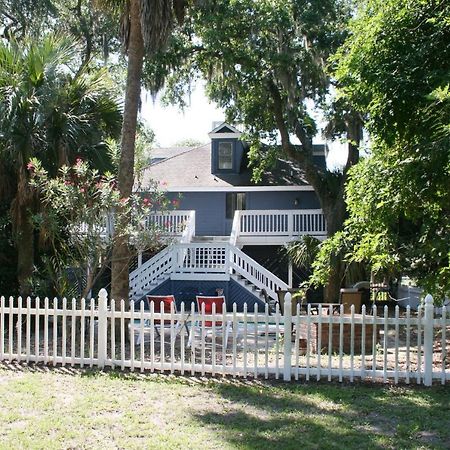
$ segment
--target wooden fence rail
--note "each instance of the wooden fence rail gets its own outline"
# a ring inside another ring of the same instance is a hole
[[[236,377],[273,377],[287,381],[308,380],[333,380],[345,381],[366,380],[413,383],[429,386],[436,380],[445,385],[450,379],[450,320],[444,306],[441,317],[435,317],[432,296],[426,296],[425,304],[413,313],[409,308],[402,312],[397,306],[392,315],[386,306],[381,311],[375,307],[368,312],[364,306],[361,314],[355,314],[353,307],[350,314],[344,314],[343,308],[335,315],[332,307],[317,308],[315,315],[310,307],[303,315],[298,307],[296,314],[292,315],[290,293],[286,294],[284,316],[277,307],[275,314],[269,314],[268,306],[262,311],[244,309],[238,312],[235,304],[231,311],[211,312],[197,311],[194,304],[186,305],[182,303],[177,311],[173,305],[170,312],[155,312],[153,302],[150,310],[145,310],[143,301],[139,310],[126,310],[123,300],[116,309],[114,301],[108,304],[107,291],[102,289],[97,300],[76,300],[0,298],[0,360],[12,360],[50,364],[86,366],[103,368],[107,366],[133,370],[188,373],[195,374],[228,375]]]

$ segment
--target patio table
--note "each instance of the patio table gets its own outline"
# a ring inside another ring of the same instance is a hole
[[[319,314],[319,308],[326,311],[327,312],[329,312],[331,305],[332,313],[332,314],[339,313],[341,304],[339,303],[309,303],[311,309],[311,313],[315,314],[313,313]],[[303,307],[306,311],[307,310],[308,304],[304,304]]]

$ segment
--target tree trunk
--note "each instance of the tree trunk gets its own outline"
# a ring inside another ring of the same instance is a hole
[[[20,205],[18,211],[19,217],[17,217],[18,221],[16,235],[17,261],[17,275],[20,291],[20,295],[25,296],[31,295],[31,287],[30,280],[33,274],[34,260],[34,229],[32,224],[28,217],[29,213],[27,205]]]
[[[345,186],[347,179],[347,175],[349,168],[357,163],[359,159],[359,147],[361,139],[362,124],[359,116],[350,116],[347,121],[348,155],[346,165],[343,171],[342,177],[339,178],[339,182],[334,185],[333,191],[321,189],[314,186],[320,200],[327,224],[327,235],[330,237],[343,228],[347,213],[345,198]],[[339,301],[340,295],[340,289],[344,280],[344,276],[345,264],[340,257],[335,260],[331,265],[331,269],[329,279],[325,289],[325,297],[326,301],[331,303]]]
[[[13,230],[17,252],[17,278],[19,286],[19,291],[21,295],[26,296],[31,294],[31,287],[30,280],[33,273],[34,265],[34,229],[29,212],[33,209],[34,195],[29,186],[29,179],[24,166],[19,168],[17,175],[17,191],[15,197],[11,203],[11,211]]]
[[[130,0],[130,29],[128,51],[128,59],[127,78],[121,140],[121,154],[118,178],[118,186],[121,198],[129,198],[132,192],[134,177],[135,134],[136,134],[137,115],[140,102],[140,87],[144,50],[140,21],[140,9],[138,0]],[[129,286],[129,270],[130,250],[128,244],[128,237],[122,235],[115,239],[112,258],[112,291],[111,298],[117,302],[124,298],[128,306]],[[123,224],[119,222],[116,227],[120,229],[127,219],[120,214]]]
[[[327,224],[327,234],[329,238],[338,231],[342,229],[346,214],[346,208],[343,193],[342,195],[325,197],[322,194],[321,202],[323,211]],[[326,302],[331,303],[339,302],[340,291],[342,284],[344,273],[344,264],[338,257],[331,265],[330,275],[324,293]],[[341,181],[342,185],[339,187],[339,191],[343,191],[344,187],[344,181],[343,177]]]

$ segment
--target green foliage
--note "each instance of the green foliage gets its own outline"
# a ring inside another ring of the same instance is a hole
[[[15,292],[17,291],[16,262],[17,257],[14,247],[14,243],[12,231],[11,220],[9,209],[10,206],[8,202],[0,203],[0,267],[2,268],[0,271],[0,295],[4,295]]]
[[[158,54],[144,67],[144,81],[153,90],[161,88],[165,80],[168,100],[183,104],[191,82],[200,76],[207,80],[206,88],[209,98],[225,110],[228,122],[242,124],[245,130],[244,140],[250,144],[249,162],[253,169],[253,180],[259,181],[263,173],[272,171],[279,157],[287,158],[300,168],[299,177],[314,187],[328,224],[328,233],[332,234],[341,228],[345,217],[345,204],[343,200],[343,186],[348,168],[358,160],[360,121],[347,111],[339,111],[340,128],[333,126],[333,134],[344,134],[354,145],[349,145],[349,156],[342,172],[330,172],[313,158],[313,139],[319,132],[313,113],[330,109],[326,105],[333,96],[328,69],[329,57],[345,39],[353,2],[349,0],[221,0],[213,2],[198,2],[197,7],[192,9],[183,29],[174,35],[168,52]],[[336,275],[329,283],[328,297],[338,297]]]
[[[300,237],[300,238],[285,245],[284,249],[286,254],[287,254],[294,264],[304,269],[310,269],[319,251],[320,246],[320,242],[318,239],[311,236],[306,235]]]
[[[450,34],[450,7],[447,2],[436,0],[421,0],[414,2],[407,0],[367,0],[362,2],[358,16],[353,22],[351,36],[337,54],[335,59],[338,63],[336,74],[340,87],[341,94],[357,108],[363,112],[369,113],[369,127],[371,132],[388,145],[395,144],[396,139],[412,139],[416,136],[429,136],[430,125],[434,128],[433,118],[428,118],[423,114],[430,106],[430,97],[436,89],[442,89],[449,84],[449,71],[450,49],[448,45]]]
[[[112,52],[118,52],[120,43],[119,38],[119,14],[111,8],[100,11],[92,0],[0,0],[0,17],[4,28],[0,29],[5,39],[22,41],[28,37],[37,40],[48,34],[58,32],[71,36],[72,40],[79,43],[79,64],[84,64],[95,62],[100,65]]]
[[[175,147],[198,147],[203,145],[206,143],[199,140],[192,138],[185,138],[187,139],[182,139],[178,141],[175,143],[174,144]]]
[[[10,39],[12,37],[19,39],[27,35],[32,35],[37,38],[50,27],[51,27],[56,15],[55,0],[0,0],[0,15],[2,27],[0,30],[2,34],[2,38]]]
[[[52,257],[45,260],[46,274],[51,278],[58,295],[66,295],[71,287],[67,281],[67,269],[78,269],[84,274],[88,273],[88,278],[84,287],[84,296],[90,291],[96,280],[110,263],[112,246],[116,240],[126,236],[130,247],[140,252],[160,246],[162,230],[145,223],[145,218],[153,210],[166,210],[169,204],[162,192],[154,185],[147,188],[148,193],[144,196],[135,194],[128,198],[120,198],[115,177],[109,173],[101,175],[98,170],[89,168],[89,164],[79,159],[72,167],[62,166],[57,177],[51,177],[36,158],[28,163],[32,186],[39,194],[43,207],[41,212],[33,217],[35,226],[40,232],[41,238],[45,240],[52,249]],[[121,218],[126,217],[126,221]]]
[[[347,200],[349,216],[342,238],[348,242],[346,261],[363,261],[370,265],[373,271],[394,274],[402,273],[416,280],[426,291],[436,294],[439,300],[450,293],[449,261],[450,251],[450,157],[450,102],[449,85],[450,63],[450,6],[448,2],[427,0],[413,2],[405,0],[370,0],[363,3],[352,25],[352,34],[335,58],[338,63],[336,75],[340,88],[340,95],[368,118],[367,126],[372,135],[372,155],[352,169],[347,187]],[[317,268],[325,271],[327,262],[324,254]]]
[[[39,40],[25,38],[20,43],[14,40],[0,43],[0,199],[11,203],[11,218],[18,256],[18,275],[22,288],[34,265],[39,263],[39,258],[33,258],[33,250],[37,241],[33,238],[30,223],[31,215],[39,211],[39,201],[29,187],[26,166],[30,158],[37,157],[51,176],[56,176],[59,167],[81,157],[90,160],[95,167],[103,171],[113,168],[107,152],[106,139],[118,137],[122,118],[120,106],[114,92],[114,86],[105,70],[92,70],[87,66],[78,71],[78,45],[71,40],[60,35],[49,34]],[[23,235],[29,236],[29,242],[24,244]],[[19,266],[27,269],[23,274]]]
[[[205,2],[193,9],[182,30],[173,36],[169,50],[146,63],[144,78],[148,86],[154,90],[161,88],[165,79],[167,87],[166,96],[170,101],[184,104],[184,96],[192,81],[200,75],[207,80],[207,92],[210,98],[226,110],[227,121],[245,124],[246,138],[252,145],[251,157],[256,166],[265,164],[271,151],[279,148],[279,123],[275,114],[276,102],[281,101],[283,127],[292,135],[300,134],[309,141],[317,134],[317,127],[307,108],[307,100],[313,100],[319,106],[328,92],[328,78],[324,68],[328,57],[342,41],[349,12],[347,2],[330,0],[307,2],[303,0],[286,1],[282,0],[242,0],[236,1],[222,0],[214,3]],[[262,141],[272,144],[268,147],[257,145]]]
[[[26,165],[30,157],[38,156],[55,174],[59,165],[77,156],[90,158],[99,167],[111,167],[107,159],[103,140],[108,136],[117,137],[120,131],[121,119],[121,112],[117,98],[113,92],[114,87],[105,70],[93,71],[84,70],[76,75],[69,69],[76,63],[78,46],[67,38],[57,35],[50,35],[39,41],[27,40],[19,44],[13,41],[8,43],[0,42],[0,131],[2,135],[0,146],[0,158],[6,158],[10,163]]]

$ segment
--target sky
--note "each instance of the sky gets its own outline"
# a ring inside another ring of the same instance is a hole
[[[174,146],[178,143],[187,139],[207,143],[209,140],[208,134],[212,129],[212,123],[215,121],[223,121],[225,117],[224,112],[208,101],[205,95],[204,90],[201,85],[195,87],[191,95],[190,106],[186,108],[183,113],[178,106],[162,106],[160,100],[160,96],[158,96],[154,103],[150,95],[144,95],[141,114],[148,125],[155,133],[156,137],[156,142],[159,147],[165,147]]]
[[[142,117],[147,124],[155,133],[157,146],[162,147],[166,147],[175,146],[179,143],[188,139],[203,143],[207,143],[209,140],[208,134],[212,129],[212,122],[223,121],[225,117],[224,111],[218,108],[207,99],[202,85],[196,85],[193,89],[190,100],[190,106],[186,108],[184,112],[180,110],[178,106],[162,106],[159,95],[154,102],[150,95],[144,93],[141,113]],[[330,151],[327,162],[329,168],[339,167],[345,163],[346,153],[346,146],[337,141],[328,143]],[[318,136],[313,143],[323,143],[324,141]]]

